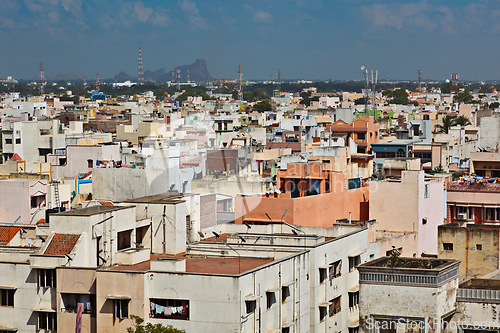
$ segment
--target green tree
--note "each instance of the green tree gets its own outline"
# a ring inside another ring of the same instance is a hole
[[[500,103],[498,102],[494,102],[492,103],[491,103],[488,105],[490,109],[495,109],[499,107],[500,105]]]
[[[469,91],[465,90],[456,94],[453,98],[455,102],[460,103],[466,103],[464,104],[470,103],[473,99],[473,98]]]
[[[447,115],[442,118],[442,124],[438,124],[435,126],[438,131],[442,133],[446,133],[447,134],[449,130],[454,124],[453,118],[451,116]]]
[[[176,98],[176,100],[180,102],[182,101],[186,101],[188,96],[194,96],[192,97],[200,96],[205,100],[213,100],[214,98],[209,96],[206,92],[201,89],[193,88],[191,89],[187,89],[186,91]]]
[[[354,99],[354,104],[357,105],[364,105],[365,103],[365,99],[366,98],[363,97],[359,98],[355,100]]]
[[[455,125],[466,126],[470,124],[470,122],[468,118],[462,115],[454,119],[453,124]]]
[[[128,333],[185,333],[185,330],[178,329],[170,325],[164,326],[161,324],[155,324],[147,323],[145,326],[143,325],[144,321],[140,316],[131,315],[132,323],[133,321],[133,326],[126,329]]]
[[[232,99],[234,100],[238,100],[238,91],[236,90],[235,89],[232,93]]]
[[[451,82],[448,82],[444,83],[441,87],[441,92],[444,93],[449,93],[447,94],[451,93],[452,89],[452,84]]]
[[[267,101],[261,101],[253,106],[254,109],[260,112],[269,111],[273,108],[272,107],[271,104]]]

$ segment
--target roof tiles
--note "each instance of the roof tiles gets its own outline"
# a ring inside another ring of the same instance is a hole
[[[56,234],[55,234],[47,248],[43,254],[50,255],[62,255],[69,254],[73,249],[76,243],[80,237],[80,235]]]

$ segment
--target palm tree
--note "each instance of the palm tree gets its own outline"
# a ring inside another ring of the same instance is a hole
[[[462,115],[456,118],[455,117],[453,124],[455,125],[466,126],[470,124],[470,122],[468,118]]]
[[[434,127],[439,130],[440,133],[445,133],[447,134],[450,128],[454,125],[454,121],[452,117],[448,115],[447,115],[442,118],[442,124],[438,124]]]

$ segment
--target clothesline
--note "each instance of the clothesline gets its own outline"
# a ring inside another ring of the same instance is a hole
[[[150,301],[150,308],[152,313],[160,315],[164,315],[169,316],[177,314],[184,315],[187,313],[187,305],[183,306],[163,306]]]

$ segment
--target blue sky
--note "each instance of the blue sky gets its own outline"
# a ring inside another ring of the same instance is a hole
[[[44,63],[46,76],[69,73],[95,78],[96,73],[107,79],[122,70],[133,76],[137,76],[138,48],[142,46],[144,69],[154,70],[192,63],[198,58],[206,59],[211,76],[218,77],[220,71],[236,77],[238,64],[242,62],[244,78],[253,79],[270,79],[280,66],[283,79],[362,79],[361,64],[379,70],[380,79],[416,79],[418,70],[422,70],[424,79],[447,79],[452,72],[458,72],[461,79],[480,80],[500,79],[500,67],[496,65],[500,50],[500,1],[441,1],[337,0],[333,1],[309,0],[243,0],[239,1],[213,0],[209,1],[179,0],[160,1],[156,0],[0,0],[0,75],[21,78],[36,77],[40,60]]]

